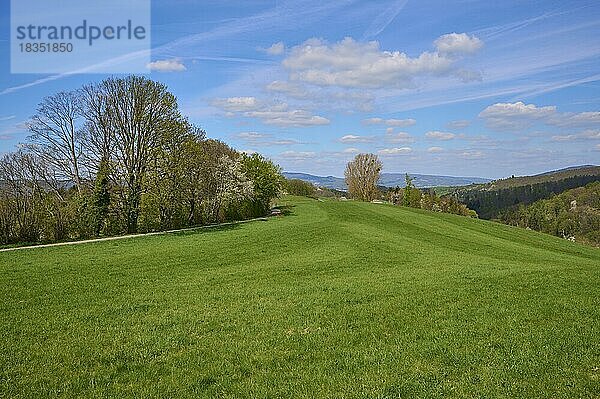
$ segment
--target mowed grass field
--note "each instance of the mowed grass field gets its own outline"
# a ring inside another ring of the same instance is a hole
[[[290,211],[290,215],[223,228],[105,242],[0,253],[0,397],[13,398],[39,397],[304,398],[600,398],[600,250],[545,235],[479,220],[377,204],[286,198],[280,201]]]

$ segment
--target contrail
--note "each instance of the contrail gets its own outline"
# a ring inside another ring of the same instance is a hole
[[[312,7],[304,6],[294,9],[280,5],[274,9],[258,14],[234,20],[210,31],[187,35],[151,49],[152,54],[163,54],[191,46],[201,42],[221,39],[234,35],[239,35],[258,30],[275,29],[284,19],[287,24],[300,20],[302,24],[308,23],[336,9],[347,5],[356,0],[338,0],[326,2],[316,0]],[[79,73],[92,72],[96,64],[83,69],[49,76],[21,85],[9,87],[0,92],[0,96]],[[109,63],[120,58],[125,59],[142,55],[142,52],[135,52],[108,61]],[[241,62],[249,62],[238,58],[224,59],[224,61]]]
[[[371,24],[364,33],[362,39],[364,40],[372,38],[380,34],[395,18],[405,6],[409,0],[400,0],[395,2],[392,6],[388,8],[374,19]]]

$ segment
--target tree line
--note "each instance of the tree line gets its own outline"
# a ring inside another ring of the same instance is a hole
[[[416,188],[413,183],[413,179],[406,173],[405,178],[406,183],[404,188],[396,187],[387,191],[387,200],[396,205],[428,210],[436,212],[447,213],[470,217],[478,217],[476,212],[460,202],[455,198],[451,196],[440,196],[436,194],[434,190],[420,189]]]
[[[555,181],[550,181],[513,187],[500,189],[470,188],[459,189],[453,194],[459,201],[463,203],[469,208],[475,210],[480,217],[486,219],[492,219],[497,218],[499,214],[511,208],[530,204],[538,200],[548,198],[569,189],[583,186],[591,182],[600,180],[600,176],[596,175],[580,175],[569,177]]]
[[[221,141],[207,138],[205,131],[193,125],[181,114],[175,96],[162,84],[136,75],[122,78],[111,78],[68,92],[61,92],[43,99],[27,125],[30,135],[17,151],[4,155],[0,160],[0,244],[46,242],[171,229],[260,216],[269,212],[271,201],[281,192],[283,180],[279,167],[259,154],[246,155],[236,151]]]
[[[397,187],[390,189],[382,189],[377,185],[383,165],[375,154],[358,154],[352,161],[348,163],[345,172],[345,178],[351,198],[363,201],[384,200],[396,205],[472,217],[477,217],[477,213],[458,201],[457,199],[450,196],[439,196],[432,190],[420,190],[414,186],[412,178],[406,173],[406,184],[404,188]]]

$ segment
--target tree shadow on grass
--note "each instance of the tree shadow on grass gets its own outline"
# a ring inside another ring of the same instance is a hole
[[[177,236],[186,236],[190,235],[232,230],[240,228],[243,224],[249,223],[266,222],[270,217],[297,216],[293,211],[294,205],[278,205],[272,209],[281,212],[277,215],[272,215],[269,217],[258,218],[245,221],[239,221],[221,224],[211,225],[204,225],[188,228],[178,231],[166,232],[165,234]]]
[[[199,226],[179,231],[171,232],[167,233],[168,235],[179,236],[187,236],[191,235],[211,233],[221,231],[227,231],[236,229],[240,227],[240,222],[235,224],[215,225],[213,226],[209,225]]]
[[[228,231],[237,229],[248,223],[256,223],[265,222],[269,219],[265,217],[263,218],[259,218],[243,221],[245,220],[240,221],[211,225],[203,225],[195,227],[187,228],[183,230],[178,231],[168,232],[166,234],[177,236],[185,236],[189,235],[210,233],[222,231]]]
[[[273,210],[277,210],[282,213],[281,214],[280,216],[298,216],[293,212],[293,208],[295,208],[295,205],[278,205],[273,208]]]

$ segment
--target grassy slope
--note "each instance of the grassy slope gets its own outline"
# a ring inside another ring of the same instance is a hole
[[[266,397],[600,397],[600,251],[549,236],[483,221],[374,204],[287,199],[294,207],[290,216],[212,231],[13,252],[0,254],[0,328],[0,397],[29,397],[42,392],[49,396]]]

